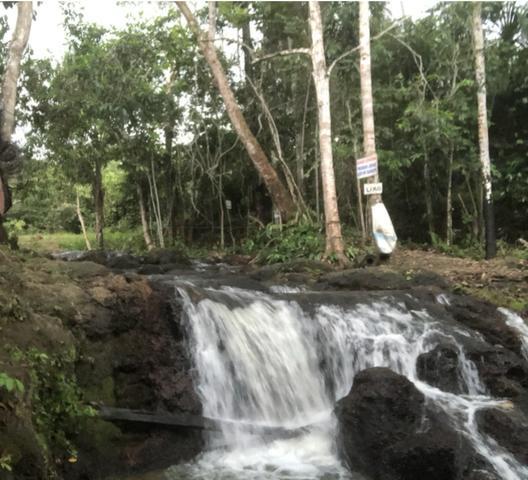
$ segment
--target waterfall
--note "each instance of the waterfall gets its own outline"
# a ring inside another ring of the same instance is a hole
[[[367,367],[385,366],[409,378],[425,396],[448,414],[456,428],[469,438],[478,452],[488,459],[502,479],[521,480],[528,477],[528,470],[490,438],[478,432],[474,413],[482,408],[501,406],[501,401],[488,396],[474,364],[466,357],[460,338],[475,333],[437,321],[424,310],[413,310],[389,296],[367,304],[336,305],[320,303],[320,296],[310,304],[310,293],[277,286],[272,294],[229,287],[200,289],[187,283],[176,287],[183,301],[196,373],[195,385],[202,400],[205,416],[221,420],[221,431],[209,436],[207,452],[192,465],[173,467],[171,478],[268,479],[334,479],[351,477],[337,459],[335,444],[336,423],[332,413],[335,402],[349,392],[356,374]],[[460,379],[464,393],[460,395],[442,391],[419,380],[416,371],[416,361],[419,355],[447,343],[458,351]],[[291,438],[271,439],[257,429],[262,426],[287,428],[298,433]],[[438,303],[449,301],[443,297]]]

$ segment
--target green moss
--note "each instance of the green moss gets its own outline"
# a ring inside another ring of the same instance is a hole
[[[122,432],[118,427],[111,423],[98,418],[86,418],[81,421],[80,434],[78,440],[81,445],[89,446],[90,449],[95,449],[98,454],[103,458],[114,455],[116,444],[122,438]]]
[[[93,385],[84,389],[83,392],[84,399],[89,402],[101,402],[105,405],[110,406],[115,406],[114,381],[113,376],[108,376],[101,381],[98,385]]]
[[[485,287],[487,288],[464,288],[457,291],[457,293],[465,293],[490,302],[498,306],[504,307],[517,312],[522,312],[528,309],[528,300],[515,292],[508,291],[505,289],[496,289]]]

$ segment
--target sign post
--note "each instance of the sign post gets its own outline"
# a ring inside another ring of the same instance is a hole
[[[378,160],[376,154],[373,154],[366,157],[361,158],[356,160],[356,170],[357,178],[360,179],[378,175]]]
[[[364,195],[381,195],[383,191],[383,185],[380,181],[380,183],[366,183],[363,185],[364,189]]]

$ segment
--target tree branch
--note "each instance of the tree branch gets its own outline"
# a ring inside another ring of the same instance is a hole
[[[343,59],[355,52],[359,50],[360,46],[359,45],[345,52],[339,56],[333,61],[328,69],[328,76],[330,76],[332,71],[337,64],[339,62]],[[371,41],[377,39],[381,37],[393,29],[397,26],[399,22],[397,21],[392,24],[388,27],[371,38]]]
[[[310,55],[310,48],[295,48],[293,49],[284,50],[268,54],[261,57],[256,58],[252,60],[252,64],[253,64],[279,56],[286,56],[300,54]]]

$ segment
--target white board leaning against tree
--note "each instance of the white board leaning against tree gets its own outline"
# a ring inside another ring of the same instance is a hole
[[[375,201],[371,207],[372,229],[373,238],[378,251],[383,255],[390,255],[395,249],[397,242],[397,237],[391,219],[387,210],[380,197],[379,201]],[[373,177],[378,176],[378,162],[376,153],[356,160],[356,174],[358,179]],[[383,184],[379,182],[369,182],[364,184],[364,189],[363,191],[365,195],[381,195],[383,188]]]

